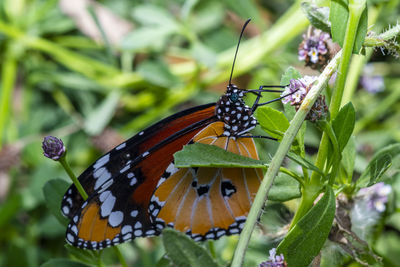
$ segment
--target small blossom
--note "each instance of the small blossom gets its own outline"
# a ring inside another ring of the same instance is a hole
[[[303,78],[297,79],[292,79],[289,84],[281,95],[283,97],[282,102],[284,104],[290,103],[290,105],[295,106],[297,112],[303,100],[313,84],[317,80],[317,76],[304,76]],[[328,111],[328,108],[325,102],[325,96],[320,95],[317,99],[310,111],[307,115],[306,120],[314,122],[323,119],[326,115]]]
[[[360,83],[363,88],[370,93],[374,94],[380,92],[382,92],[385,88],[384,80],[382,76],[381,75],[377,75],[373,65],[369,64],[365,66],[363,71],[363,75],[361,76]]]
[[[66,150],[66,149],[62,141],[62,140],[52,136],[46,136],[43,141],[42,143],[42,147],[44,155],[45,156],[49,158],[54,160],[58,160],[65,154]]]
[[[331,55],[328,43],[332,41],[329,34],[321,31],[320,29],[309,28],[308,33],[303,35],[303,42],[299,45],[298,54],[298,59],[301,61],[305,61],[306,65],[314,69],[319,69],[325,66],[329,59]]]
[[[259,267],[283,267],[287,266],[286,260],[285,262],[283,254],[277,255],[276,254],[276,248],[272,248],[269,252],[270,255],[268,260],[259,264]]]
[[[314,82],[316,81],[317,77],[315,76],[304,76],[303,78],[290,80],[290,84],[286,87],[284,91],[281,95],[282,97],[285,96],[281,101],[285,104],[289,103],[294,106],[300,106],[302,101]]]
[[[361,198],[365,201],[367,202],[367,207],[372,210],[374,210],[381,213],[381,212],[385,211],[386,207],[387,206],[385,206],[388,200],[388,195],[391,193],[392,189],[390,185],[387,185],[382,182],[381,182],[369,187],[360,189],[357,195],[357,197]]]

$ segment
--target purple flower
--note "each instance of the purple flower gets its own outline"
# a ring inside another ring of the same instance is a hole
[[[363,75],[361,76],[360,83],[363,88],[370,93],[374,94],[383,91],[385,88],[384,80],[382,76],[381,75],[377,75],[373,65],[369,64],[365,66],[363,71]]]
[[[301,61],[305,61],[306,65],[314,69],[319,69],[326,65],[327,62],[330,58],[330,53],[328,44],[331,40],[330,35],[327,33],[323,32],[319,29],[309,28],[307,34],[304,34],[302,43],[300,43],[298,51],[298,59]]]
[[[45,156],[49,158],[54,160],[58,160],[65,154],[66,150],[66,149],[62,141],[62,140],[52,136],[46,136],[43,141],[42,143],[42,147],[44,155]]]
[[[281,95],[282,97],[287,96],[282,99],[283,104],[285,104],[289,103],[294,106],[299,106],[314,82],[317,80],[317,76],[304,76],[303,78],[290,80],[290,84],[286,87],[284,91]]]
[[[295,106],[296,110],[297,111],[306,95],[313,84],[317,80],[317,76],[304,76],[303,78],[290,80],[290,84],[286,87],[284,91],[281,95],[282,99],[282,103],[285,104],[290,103],[290,105]],[[321,119],[325,117],[328,111],[328,108],[325,102],[325,96],[320,95],[307,115],[306,120],[314,122]]]
[[[374,210],[381,213],[381,212],[385,211],[386,207],[387,206],[385,206],[388,200],[388,195],[391,193],[392,189],[390,185],[387,185],[382,182],[381,182],[369,187],[360,189],[357,195],[357,197],[362,199],[367,202],[367,206],[370,210]]]
[[[272,248],[269,252],[270,255],[268,260],[259,264],[259,267],[283,267],[287,266],[287,264],[284,260],[284,258],[283,254],[277,255],[276,254],[276,248]]]

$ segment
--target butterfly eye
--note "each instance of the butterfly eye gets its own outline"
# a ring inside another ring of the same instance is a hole
[[[236,102],[237,101],[239,97],[237,93],[232,93],[229,97],[229,98],[232,102]]]

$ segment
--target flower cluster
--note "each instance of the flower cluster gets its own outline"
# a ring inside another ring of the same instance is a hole
[[[289,103],[296,108],[296,112],[298,110],[303,100],[313,84],[317,80],[317,76],[304,76],[303,78],[297,79],[292,79],[289,84],[281,95],[283,104]],[[325,117],[328,111],[328,108],[325,102],[325,96],[320,95],[307,115],[306,120],[310,120],[310,121],[314,122],[321,119]]]
[[[290,84],[286,87],[284,91],[281,95],[281,97],[285,97],[282,100],[283,104],[291,103],[289,104],[298,108],[301,104],[306,95],[314,82],[317,80],[317,76],[304,76],[303,78],[290,80]]]
[[[308,33],[303,35],[303,41],[299,44],[298,59],[301,61],[305,61],[305,65],[309,66],[313,69],[319,69],[325,66],[330,58],[330,52],[328,43],[331,39],[329,34],[322,31],[318,29],[310,28],[309,29]]]
[[[268,260],[259,264],[259,267],[283,267],[287,266],[286,260],[285,262],[283,254],[277,255],[276,254],[276,248],[272,248],[269,252],[270,255]]]
[[[385,206],[388,200],[388,196],[391,192],[392,189],[390,185],[387,185],[382,182],[381,182],[369,187],[360,189],[357,195],[358,198],[362,198],[366,202],[367,206],[370,210],[373,210],[381,213],[381,212],[385,211],[386,207],[387,206]]]
[[[42,143],[42,147],[44,155],[45,156],[49,158],[54,160],[58,160],[65,154],[66,150],[66,149],[62,141],[62,140],[52,136],[46,136],[43,141]]]

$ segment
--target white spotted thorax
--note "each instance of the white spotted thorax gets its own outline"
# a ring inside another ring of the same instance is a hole
[[[216,105],[216,113],[218,120],[224,122],[224,131],[222,135],[225,136],[237,137],[242,135],[246,133],[252,129],[257,125],[257,121],[253,115],[252,109],[246,105],[243,99],[246,91],[240,89],[235,85],[231,84],[227,86],[227,92],[221,96]]]

